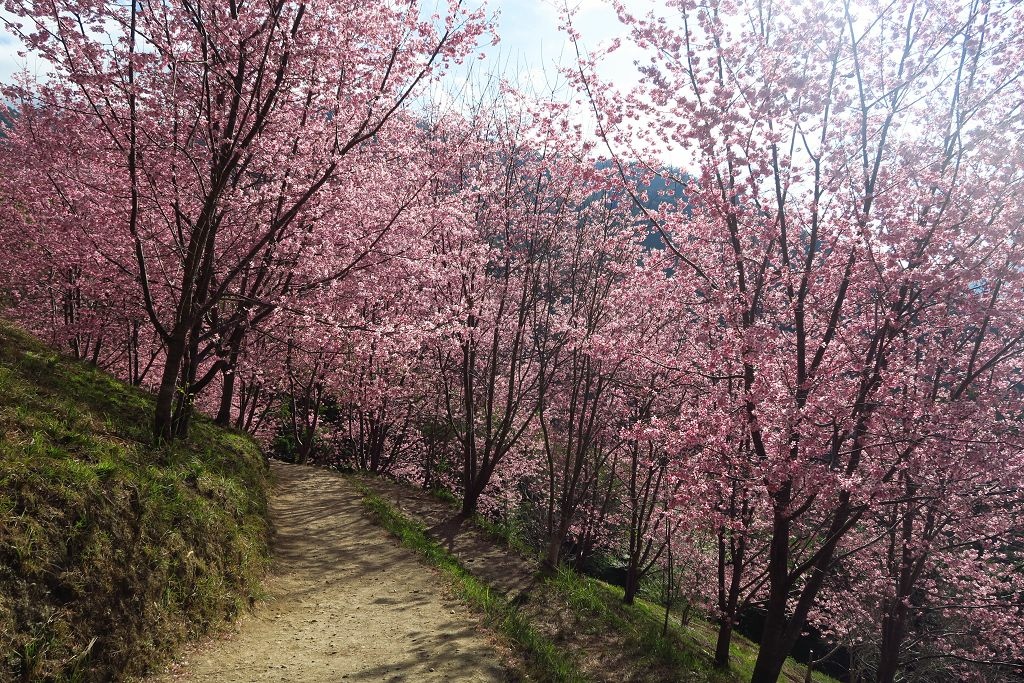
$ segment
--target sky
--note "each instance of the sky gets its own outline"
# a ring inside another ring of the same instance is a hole
[[[3,29],[0,33],[0,82],[5,82],[9,81],[12,74],[24,65],[25,60],[21,59],[17,56],[18,42],[9,32]]]
[[[492,0],[487,6],[497,13],[499,34],[502,38],[498,48],[502,53],[503,60],[508,66],[506,73],[513,67],[526,67],[536,75],[558,63],[572,63],[576,59],[575,48],[559,28],[561,11],[565,4],[565,0]],[[574,19],[575,27],[583,36],[584,44],[594,44],[608,40],[621,33],[621,28],[613,10],[602,0],[569,0],[570,6],[578,9]]]

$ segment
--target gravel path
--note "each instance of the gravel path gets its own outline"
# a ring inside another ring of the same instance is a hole
[[[485,636],[473,614],[441,588],[440,577],[363,515],[360,493],[342,477],[320,469],[272,463],[277,485],[270,507],[273,522],[275,565],[266,587],[271,599],[241,621],[236,632],[197,647],[152,681],[215,681],[219,682],[288,681],[313,683],[347,681],[468,681],[505,681],[511,677],[501,662],[506,656]]]

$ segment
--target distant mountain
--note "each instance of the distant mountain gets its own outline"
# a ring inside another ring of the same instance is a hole
[[[627,201],[633,204],[632,211],[639,221],[645,211],[656,212],[664,205],[675,208],[680,204],[686,204],[688,200],[685,190],[685,184],[690,177],[679,169],[668,167],[659,170],[656,174],[634,162],[627,162],[624,166],[627,179],[633,187],[634,195],[641,205],[637,206],[633,198],[625,198],[620,201]],[[650,249],[664,249],[665,245],[660,233],[651,225],[643,244]],[[613,161],[598,162],[597,169],[608,169],[613,167]],[[689,208],[685,205],[682,210],[689,214]]]

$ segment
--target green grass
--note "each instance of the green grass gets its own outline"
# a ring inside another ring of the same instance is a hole
[[[623,588],[584,576],[563,567],[559,572],[548,579],[549,584],[561,595],[576,613],[626,635],[627,640],[639,656],[675,672],[679,679],[728,683],[748,681],[751,677],[758,650],[757,644],[734,632],[731,647],[731,666],[729,672],[714,669],[710,655],[714,650],[717,633],[715,626],[695,616],[684,626],[676,619],[670,619],[668,633],[663,635],[664,607],[640,598],[631,605],[623,604]],[[804,681],[805,668],[790,658],[785,665],[781,680]],[[816,683],[837,683],[836,679],[815,671],[811,679]]]
[[[638,597],[632,606],[623,604],[623,588],[575,572],[564,566],[558,572],[545,578],[545,585],[574,612],[577,622],[622,634],[634,657],[643,667],[675,680],[698,681],[712,683],[742,683],[750,680],[758,651],[758,645],[734,631],[731,646],[731,664],[728,672],[714,668],[712,654],[716,645],[717,627],[694,614],[686,625],[680,625],[677,615],[672,615],[667,633],[663,635],[664,606]],[[514,523],[493,521],[481,515],[474,515],[472,523],[496,542],[521,556],[537,559],[539,554]],[[804,683],[805,667],[789,657],[780,680]],[[436,499],[458,509],[459,498],[445,489],[433,489],[429,493]],[[835,679],[820,672],[814,672],[811,679],[816,683],[838,683]]]
[[[268,559],[266,515],[267,471],[255,443],[245,435],[219,429],[203,418],[197,420],[189,442],[154,450],[150,442],[153,397],[85,364],[66,359],[0,320],[0,680],[107,681],[138,674],[167,656],[177,644],[215,628],[250,604],[259,594],[259,583]]]
[[[552,588],[567,602],[576,614],[586,620],[593,620],[624,635],[628,644],[635,650],[637,657],[649,665],[666,668],[685,676],[705,668],[705,663],[686,642],[679,638],[677,632],[672,628],[663,636],[661,615],[656,616],[636,604],[623,605],[621,589],[577,573],[564,566],[559,571],[547,579]]]
[[[471,520],[475,526],[483,531],[494,540],[522,556],[536,558],[540,557],[539,551],[532,547],[528,541],[522,534],[519,527],[508,522],[495,522],[477,513]]]
[[[459,505],[461,501],[460,501],[459,497],[447,489],[439,486],[428,490],[428,493],[435,498],[450,505],[455,506]]]
[[[459,598],[484,616],[486,622],[509,638],[523,653],[532,672],[539,680],[566,683],[583,683],[586,679],[569,658],[532,626],[523,614],[504,597],[495,592],[465,569],[457,559],[442,546],[427,536],[422,526],[408,519],[383,498],[373,493],[366,486],[361,486],[364,495],[363,504],[374,519],[405,546],[418,552],[425,561],[439,569],[448,579]]]

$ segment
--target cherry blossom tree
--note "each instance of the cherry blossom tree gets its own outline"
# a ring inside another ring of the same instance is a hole
[[[540,284],[543,294],[532,318],[541,380],[538,405],[538,424],[546,465],[546,565],[553,569],[558,565],[563,544],[576,520],[579,506],[586,501],[622,445],[615,428],[621,394],[617,389],[618,377],[624,369],[633,346],[627,336],[637,331],[624,314],[623,300],[634,295],[632,275],[640,247],[627,213],[596,200],[582,204],[574,219],[566,225],[555,224],[550,251],[540,257],[545,265]]]
[[[7,23],[54,72],[43,82],[20,76],[2,91],[18,113],[5,123],[0,160],[0,248],[16,267],[0,271],[4,311],[73,355],[156,391],[155,439],[183,438],[197,409],[285,450],[295,461],[364,470],[462,494],[461,515],[525,513],[548,570],[572,550],[579,569],[598,551],[623,561],[625,602],[633,602],[645,576],[663,578],[667,625],[673,603],[708,606],[718,628],[714,662],[727,668],[734,628],[751,608],[765,615],[753,682],[772,683],[809,624],[850,648],[877,680],[974,677],[1021,668],[1024,616],[1018,554],[1022,528],[1024,381],[1024,155],[1024,9],[1011,0],[844,2],[669,0],[644,13],[632,1],[610,0],[635,48],[645,52],[635,84],[601,83],[599,66],[621,43],[586,51],[568,12],[566,30],[579,47],[577,67],[566,71],[579,102],[527,97],[502,83],[491,100],[443,107],[417,97],[472,54],[489,25],[483,13],[451,0],[433,17],[418,0],[247,3],[211,0],[164,5],[63,0],[9,0]],[[589,103],[597,136],[574,117]],[[666,154],[684,158],[684,172],[666,166]]]
[[[200,374],[211,338],[224,332],[214,313],[233,289],[250,294],[240,282],[276,254],[277,247],[317,221],[317,204],[332,198],[323,190],[333,183],[362,145],[379,134],[421,85],[470,52],[484,26],[481,12],[469,13],[454,1],[443,17],[421,22],[418,2],[308,4],[279,2],[268,5],[212,2],[162,5],[61,2],[10,2],[14,30],[55,72],[50,80],[7,93],[18,95],[22,106],[55,110],[63,121],[45,143],[60,147],[74,130],[76,150],[103,158],[112,223],[89,227],[114,233],[127,248],[107,256],[137,280],[146,315],[164,345],[162,378],[159,385],[154,430],[160,440],[185,434],[194,396],[206,380]],[[238,316],[251,322],[245,301],[231,305],[228,328],[239,329]]]
[[[890,499],[878,506],[845,544],[864,548],[840,564],[840,571],[830,582],[814,621],[839,642],[857,646],[861,669],[870,668],[879,682],[903,679],[933,680],[940,677],[986,680],[989,673],[1020,668],[1021,617],[1019,561],[1016,556],[1021,528],[1020,463],[1008,456],[994,463],[967,451],[938,460],[917,458],[893,480]]]
[[[55,149],[43,143],[61,122],[52,111],[25,109],[17,117],[17,127],[5,131],[0,186],[4,216],[1,238],[9,268],[4,269],[2,287],[11,299],[10,315],[54,345],[77,357],[121,374],[133,384],[141,384],[153,369],[160,347],[150,334],[131,274],[113,266],[109,257],[122,247],[110,234],[89,235],[88,225],[113,220],[108,206],[89,189],[104,172],[103,159],[79,151],[74,143]]]
[[[463,514],[472,515],[497,468],[520,442],[537,415],[539,382],[538,361],[529,329],[530,317],[539,302],[542,255],[550,249],[551,224],[567,226],[575,206],[556,191],[550,191],[550,183],[561,180],[547,175],[543,149],[530,148],[517,121],[510,121],[488,129],[495,139],[465,152],[462,171],[451,178],[443,192],[463,196],[464,213],[454,217],[436,243],[434,256],[440,266],[434,291],[442,330],[434,353],[448,423],[462,445],[462,474]]]
[[[722,330],[721,366],[705,365],[705,374],[719,377],[738,367],[739,400],[750,441],[751,470],[768,498],[766,619],[752,681],[775,681],[840,555],[840,544],[918,452],[947,453],[949,448],[930,449],[930,443],[953,444],[993,459],[1017,437],[997,406],[1015,400],[1016,367],[1021,348],[1019,222],[1020,160],[1010,140],[1019,133],[1022,92],[1020,41],[1022,14],[1013,3],[824,5],[808,7],[687,1],[669,2],[663,14],[636,15],[623,3],[615,4],[635,43],[650,54],[635,89],[616,95],[594,83],[591,60],[581,61],[578,81],[598,112],[600,132],[611,148],[650,159],[663,150],[680,147],[694,160],[686,210],[652,215],[679,260],[679,284],[701,294],[709,325]],[[934,389],[923,396],[906,389],[926,385]],[[921,431],[896,428],[911,422]]]

